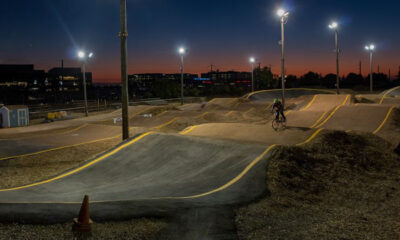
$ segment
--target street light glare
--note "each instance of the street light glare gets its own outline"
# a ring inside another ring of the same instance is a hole
[[[278,9],[277,14],[279,17],[286,16],[288,13],[283,9]]]
[[[255,62],[255,58],[252,57],[249,59],[251,63],[254,63]]]
[[[372,51],[375,49],[375,45],[371,44],[368,46],[369,45],[365,46],[366,51],[367,50]]]
[[[78,54],[79,59],[80,58],[84,58],[85,57],[85,53],[83,51],[79,51]]]
[[[93,53],[89,53],[88,57],[91,58],[92,58],[94,54]]]
[[[338,27],[338,23],[336,22],[332,22],[329,26],[329,28],[334,29],[336,29]]]
[[[181,47],[181,49],[180,47],[178,51],[179,53],[180,54],[185,54],[185,48]]]

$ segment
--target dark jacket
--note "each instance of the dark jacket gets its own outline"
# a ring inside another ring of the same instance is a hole
[[[276,111],[282,111],[283,110],[283,106],[281,102],[279,101],[275,103],[274,102],[272,109]]]

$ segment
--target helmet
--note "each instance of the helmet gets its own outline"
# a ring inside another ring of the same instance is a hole
[[[280,99],[276,98],[274,99],[274,103],[276,103],[280,101],[278,100]]]

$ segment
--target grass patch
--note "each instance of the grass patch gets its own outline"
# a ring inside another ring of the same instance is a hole
[[[372,134],[357,134],[335,131],[323,134],[312,143],[301,147],[279,147],[272,156],[267,171],[269,196],[253,204],[238,210],[236,220],[240,239],[346,239],[400,239],[400,157],[392,152],[393,146],[384,140]]]

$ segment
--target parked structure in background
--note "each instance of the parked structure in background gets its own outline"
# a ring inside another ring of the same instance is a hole
[[[27,106],[19,105],[11,105],[9,106],[1,106],[0,109],[0,127],[3,128],[8,128],[25,126],[29,125],[29,111]]]

